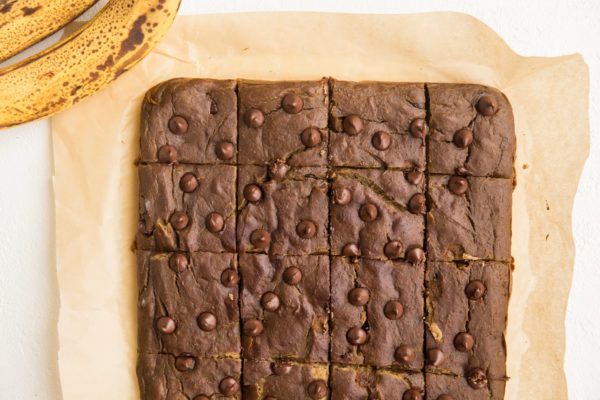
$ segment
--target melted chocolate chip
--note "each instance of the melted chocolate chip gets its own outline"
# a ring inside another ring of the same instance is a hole
[[[349,115],[343,119],[342,126],[344,132],[351,136],[359,135],[364,129],[364,125],[362,119],[357,115],[351,114],[353,115]]]
[[[276,180],[280,180],[284,179],[287,174],[289,170],[289,166],[283,162],[282,161],[278,161],[269,166],[269,175],[272,179]]]
[[[301,97],[294,93],[290,93],[285,95],[282,101],[282,107],[286,113],[293,114],[297,114],[302,110],[303,106],[303,101]]]
[[[418,193],[413,195],[409,201],[408,205],[408,209],[411,213],[416,214],[421,214],[425,213],[427,208],[426,205],[426,200],[425,195],[421,193]]]
[[[317,227],[315,223],[309,220],[303,220],[298,224],[296,228],[296,232],[298,236],[304,239],[309,239],[313,237],[317,234]]]
[[[426,137],[427,133],[427,126],[425,120],[422,118],[417,118],[413,120],[412,120],[410,124],[409,130],[412,137],[420,139],[424,139]]]
[[[261,111],[257,109],[251,108],[246,111],[243,119],[246,125],[252,128],[258,128],[263,126],[265,119],[264,115]]]
[[[176,161],[177,161],[178,153],[175,147],[170,145],[164,145],[159,148],[157,155],[159,162],[166,163],[172,163]]]
[[[469,129],[467,128],[463,128],[456,132],[453,137],[453,142],[457,148],[467,148],[473,141],[474,137],[473,132]]]
[[[454,400],[454,397],[450,396],[452,395],[445,394],[441,394],[443,395],[438,396],[436,400]]]
[[[436,367],[440,366],[443,362],[445,357],[444,356],[443,351],[438,348],[431,348],[426,351],[427,360],[429,364]]]
[[[256,184],[249,184],[247,185],[246,185],[243,191],[244,198],[248,201],[254,203],[260,201],[262,197],[262,190],[260,186]]]
[[[363,204],[359,210],[359,216],[362,220],[366,222],[370,222],[374,221],[377,217],[378,215],[378,211],[377,206],[371,203],[365,203],[367,204]]]
[[[425,259],[425,254],[422,248],[418,246],[414,246],[409,248],[406,252],[406,261],[412,264],[418,264],[422,263]]]
[[[369,289],[362,287],[358,287],[350,290],[348,294],[348,300],[352,305],[357,306],[363,306],[367,304],[369,300],[370,296]]]
[[[408,364],[412,362],[416,359],[416,352],[414,348],[405,344],[401,344],[400,346],[396,348],[394,354],[394,358],[399,362]]]
[[[384,151],[388,149],[390,147],[392,139],[391,135],[387,132],[383,131],[378,131],[380,132],[377,132],[373,135],[371,143],[374,148],[380,151]]]
[[[188,261],[187,258],[184,254],[180,253],[175,253],[170,256],[169,261],[169,267],[175,272],[181,272],[186,269],[188,265]]]
[[[492,116],[497,112],[498,108],[498,104],[496,99],[490,95],[483,95],[478,101],[476,106],[478,113],[484,116]]]
[[[271,237],[269,232],[263,229],[257,229],[252,232],[250,236],[250,242],[255,248],[263,250],[267,248],[270,243]]]
[[[169,120],[168,125],[169,129],[172,133],[177,134],[183,134],[187,132],[189,127],[188,122],[184,117],[180,116],[174,116]]]
[[[194,370],[196,363],[196,359],[192,356],[188,354],[183,354],[181,355],[176,357],[175,362],[175,367],[178,371],[183,372],[191,371]]]
[[[286,363],[276,362],[271,365],[271,369],[274,374],[278,376],[282,376],[286,375],[290,373],[292,369],[291,365]]]
[[[170,334],[174,332],[176,328],[176,324],[174,320],[168,316],[164,316],[159,318],[156,322],[156,327],[161,333],[166,334]]]
[[[233,143],[232,143],[228,141],[224,140],[219,142],[218,142],[215,147],[215,153],[217,157],[221,160],[225,161],[230,160],[233,158],[235,151]]]
[[[294,266],[289,266],[291,267],[286,268],[284,272],[283,273],[282,278],[285,283],[292,286],[299,284],[302,279],[302,271],[298,268]]]
[[[194,174],[190,172],[183,174],[180,179],[179,186],[182,191],[186,193],[191,193],[195,191],[199,185],[199,181],[198,180]]]
[[[469,386],[475,389],[481,389],[486,387],[488,382],[487,376],[484,370],[480,368],[473,368],[468,371],[466,379]]]
[[[206,217],[205,224],[207,230],[212,233],[217,233],[223,230],[225,222],[223,216],[220,214],[216,212],[212,212]]]
[[[450,177],[448,181],[448,189],[449,189],[451,193],[458,195],[464,194],[468,189],[469,185],[467,179],[461,176],[455,176],[457,175]]]
[[[315,147],[321,143],[322,139],[321,134],[319,130],[311,127],[312,128],[306,128],[301,134],[301,141],[303,145],[309,148]]]
[[[197,321],[198,325],[202,331],[210,331],[214,330],[217,326],[217,320],[215,315],[210,312],[203,312],[198,316]]]
[[[347,188],[343,187],[338,187],[333,189],[333,198],[335,203],[339,205],[346,205],[350,203],[352,199],[352,195],[351,191]]]
[[[384,253],[386,257],[393,260],[402,258],[404,250],[404,246],[403,245],[400,241],[396,240],[392,240],[387,243],[384,247]]]
[[[280,306],[280,300],[278,296],[274,293],[272,292],[266,292],[262,295],[261,300],[261,305],[264,310],[268,311],[273,312],[278,310]]]
[[[262,322],[256,319],[251,319],[246,321],[245,321],[243,325],[243,333],[247,336],[255,337],[260,335],[263,332],[264,328]]]
[[[402,395],[402,400],[422,400],[422,395],[420,389],[414,388],[413,388],[404,392],[403,397]]]
[[[219,392],[224,395],[229,396],[231,396],[235,394],[240,390],[240,386],[238,382],[232,377],[226,377],[220,381],[219,386]]]
[[[228,268],[223,271],[220,278],[221,282],[223,286],[231,288],[232,287],[236,287],[239,282],[239,276],[236,270],[232,268]]]
[[[189,218],[187,214],[187,213],[179,211],[173,213],[169,221],[172,227],[176,230],[182,230],[186,228],[188,226],[189,222]]]
[[[316,400],[324,398],[327,394],[327,384],[322,380],[315,380],[310,383],[307,388],[307,392],[310,398]]]
[[[470,300],[477,300],[484,296],[486,289],[485,285],[482,281],[478,280],[471,280],[465,289],[465,292],[467,296]]]
[[[408,182],[414,185],[418,185],[423,181],[424,177],[424,176],[423,172],[416,170],[411,171],[407,172],[405,177]]]
[[[346,337],[349,343],[353,345],[361,345],[366,343],[368,339],[368,333],[363,329],[359,327],[352,327],[354,328],[350,328],[347,332]]]
[[[357,257],[360,255],[360,251],[357,245],[353,243],[350,243],[343,246],[342,251],[342,255],[348,257]]]
[[[396,320],[400,319],[403,314],[403,307],[402,305],[399,301],[393,300],[389,301],[388,301],[384,307],[384,314],[388,319],[392,320]]]
[[[454,345],[457,350],[461,352],[469,352],[473,347],[475,343],[474,337],[470,334],[466,332],[461,332],[455,336],[454,341]]]

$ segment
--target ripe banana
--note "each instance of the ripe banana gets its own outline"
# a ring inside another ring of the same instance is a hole
[[[68,0],[58,1],[36,0],[0,0],[0,45],[0,62],[9,58],[30,46],[40,41],[49,35],[55,32],[76,18],[94,4],[98,0]]]
[[[0,70],[0,128],[7,127],[51,115],[69,107],[78,101],[96,92],[125,72],[147,55],[167,31],[175,17],[181,0],[110,0],[108,4],[91,20],[73,34],[46,50],[16,64]]]

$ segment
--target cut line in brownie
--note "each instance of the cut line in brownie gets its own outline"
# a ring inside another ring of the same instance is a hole
[[[424,381],[422,373],[414,373],[391,370],[377,369],[372,367],[352,366],[343,366],[334,364],[332,368],[332,375],[331,400],[337,400],[360,399],[377,399],[382,400],[405,399],[421,399],[424,392]]]
[[[428,399],[440,399],[444,400],[448,398],[441,397],[444,395],[451,396],[450,399],[471,400],[500,400],[504,399],[505,385],[505,380],[493,380],[473,379],[480,376],[474,373],[472,378],[443,374],[426,373],[425,376],[426,385],[425,386]]]

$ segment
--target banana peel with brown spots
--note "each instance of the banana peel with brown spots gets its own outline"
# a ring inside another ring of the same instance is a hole
[[[180,0],[110,0],[104,8],[92,19],[75,32],[49,48],[18,63],[0,70],[0,128],[5,128],[52,115],[68,108],[79,101],[97,92],[136,64],[150,52],[163,37],[171,25],[178,11]]]

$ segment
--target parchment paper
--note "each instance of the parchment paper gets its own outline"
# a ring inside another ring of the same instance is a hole
[[[579,176],[589,148],[588,105],[588,70],[580,55],[551,58],[526,58],[515,55],[493,31],[472,17],[453,13],[440,13],[391,16],[294,13],[262,13],[179,17],[163,43],[144,61],[105,90],[52,119],[54,141],[57,267],[61,302],[59,325],[59,365],[64,399],[137,399],[138,395],[135,373],[136,339],[136,306],[135,259],[131,248],[137,223],[137,177],[134,162],[139,153],[138,120],[143,93],[156,83],[176,76],[221,78],[284,79],[316,79],[326,75],[351,80],[470,82],[494,86],[505,92],[514,107],[517,137],[517,185],[514,195],[512,252],[515,260],[507,336],[508,368],[507,400],[567,398],[563,368],[565,307],[571,282],[574,250],[571,228],[571,210]]]

